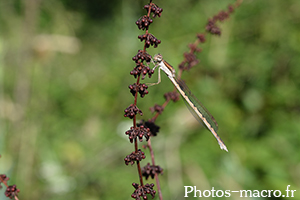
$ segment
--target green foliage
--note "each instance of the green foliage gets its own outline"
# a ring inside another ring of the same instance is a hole
[[[131,121],[122,116],[126,107],[134,101],[127,86],[135,81],[129,74],[135,64],[131,59],[143,45],[136,37],[143,33],[137,29],[135,22],[143,12],[141,1],[106,1],[100,4],[58,0],[42,1],[37,5],[18,0],[0,3],[0,155],[0,173],[5,173],[11,178],[10,183],[15,184],[21,189],[20,199],[81,199],[98,200],[129,199],[133,191],[132,182],[138,182],[136,166],[125,166],[123,158],[134,150],[124,133],[131,125]],[[157,122],[161,127],[159,135],[152,140],[157,162],[165,171],[160,178],[164,199],[183,199],[183,185],[193,185],[202,190],[214,188],[226,190],[255,189],[285,190],[288,184],[293,189],[300,190],[299,154],[300,138],[300,97],[299,38],[300,4],[298,0],[245,1],[221,26],[222,36],[208,36],[198,56],[200,63],[183,76],[190,88],[214,116],[219,124],[219,133],[228,148],[229,153],[220,150],[218,144],[209,132],[194,120],[182,101],[168,106]],[[161,53],[174,67],[183,59],[182,53],[188,50],[187,45],[195,40],[196,33],[204,32],[206,21],[234,0],[169,1],[154,2],[164,9],[161,19],[155,19],[149,31],[162,41],[157,49],[150,49],[150,54]],[[163,94],[173,89],[167,78],[163,75],[161,84],[148,89],[150,94],[138,100],[138,106],[144,113],[143,120],[151,117],[149,107],[163,102]],[[156,82],[156,72],[152,79],[146,79],[145,83]],[[147,152],[144,164],[151,161]],[[68,36],[54,39],[53,36]]]

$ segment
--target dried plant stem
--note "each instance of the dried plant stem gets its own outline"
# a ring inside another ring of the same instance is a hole
[[[140,163],[141,162],[137,161],[137,167],[139,176],[140,184],[141,186],[145,185],[143,183],[142,173],[140,165]],[[135,151],[137,154],[138,150],[138,143],[136,137],[135,139]]]
[[[151,156],[152,165],[155,166],[155,161],[154,154],[151,143],[151,137],[147,142],[147,143]],[[156,172],[155,174],[155,179],[158,192],[159,195],[159,199],[161,200],[163,199],[161,190],[160,183],[158,178],[158,174]]]

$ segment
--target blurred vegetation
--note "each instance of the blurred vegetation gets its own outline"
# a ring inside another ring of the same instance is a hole
[[[131,59],[143,46],[136,37],[143,32],[137,29],[135,22],[145,12],[142,8],[148,1],[107,1],[11,0],[0,2],[0,155],[0,172],[10,177],[10,184],[18,184],[21,200],[36,199],[58,200],[69,199],[104,200],[129,199],[133,189],[131,182],[138,182],[136,166],[126,166],[122,159],[134,149],[124,134],[133,121],[123,118],[124,109],[134,101],[127,86],[135,81],[129,74],[135,64]],[[285,190],[289,184],[299,198],[300,184],[300,67],[300,0],[269,0],[261,1],[245,0],[242,4],[222,26],[222,37],[209,36],[198,57],[202,62],[182,76],[194,93],[210,111],[219,122],[219,133],[230,152],[221,151],[211,134],[194,120],[182,101],[169,105],[157,122],[161,127],[159,136],[152,140],[157,164],[164,168],[164,173],[160,178],[164,199],[183,199],[184,185],[196,186],[200,190],[220,189],[227,190],[253,189]],[[203,32],[207,19],[228,6],[233,0],[207,0],[191,1],[168,0],[154,2],[164,9],[162,17],[155,20],[149,31],[163,42],[158,48],[149,50],[150,54],[161,53],[167,61],[176,66],[183,58],[182,53],[188,50],[187,45],[195,40],[196,33]],[[148,89],[150,94],[137,102],[144,113],[143,120],[152,117],[148,107],[164,102],[163,94],[174,88],[164,75],[161,84]],[[157,74],[144,82],[156,82]],[[6,199],[2,188],[0,199]],[[143,163],[150,162],[149,155]],[[233,194],[232,199],[241,199]]]

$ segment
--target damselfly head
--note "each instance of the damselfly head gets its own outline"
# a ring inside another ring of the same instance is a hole
[[[161,62],[163,58],[161,54],[156,54],[153,58],[154,62],[159,62],[160,63]]]

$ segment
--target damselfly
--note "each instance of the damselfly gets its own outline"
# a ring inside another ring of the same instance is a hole
[[[154,66],[153,70],[158,67],[159,67],[158,76],[158,82],[153,84],[157,84],[161,82],[160,74],[160,70],[163,70],[179,92],[191,108],[192,110],[196,115],[195,117],[199,117],[214,136],[217,140],[219,144],[221,149],[228,151],[226,146],[217,133],[218,129],[218,125],[215,119],[202,104],[191,92],[184,82],[180,79],[176,77],[176,73],[174,68],[168,63],[166,62],[160,54],[156,54],[153,59],[155,63],[155,68]]]

